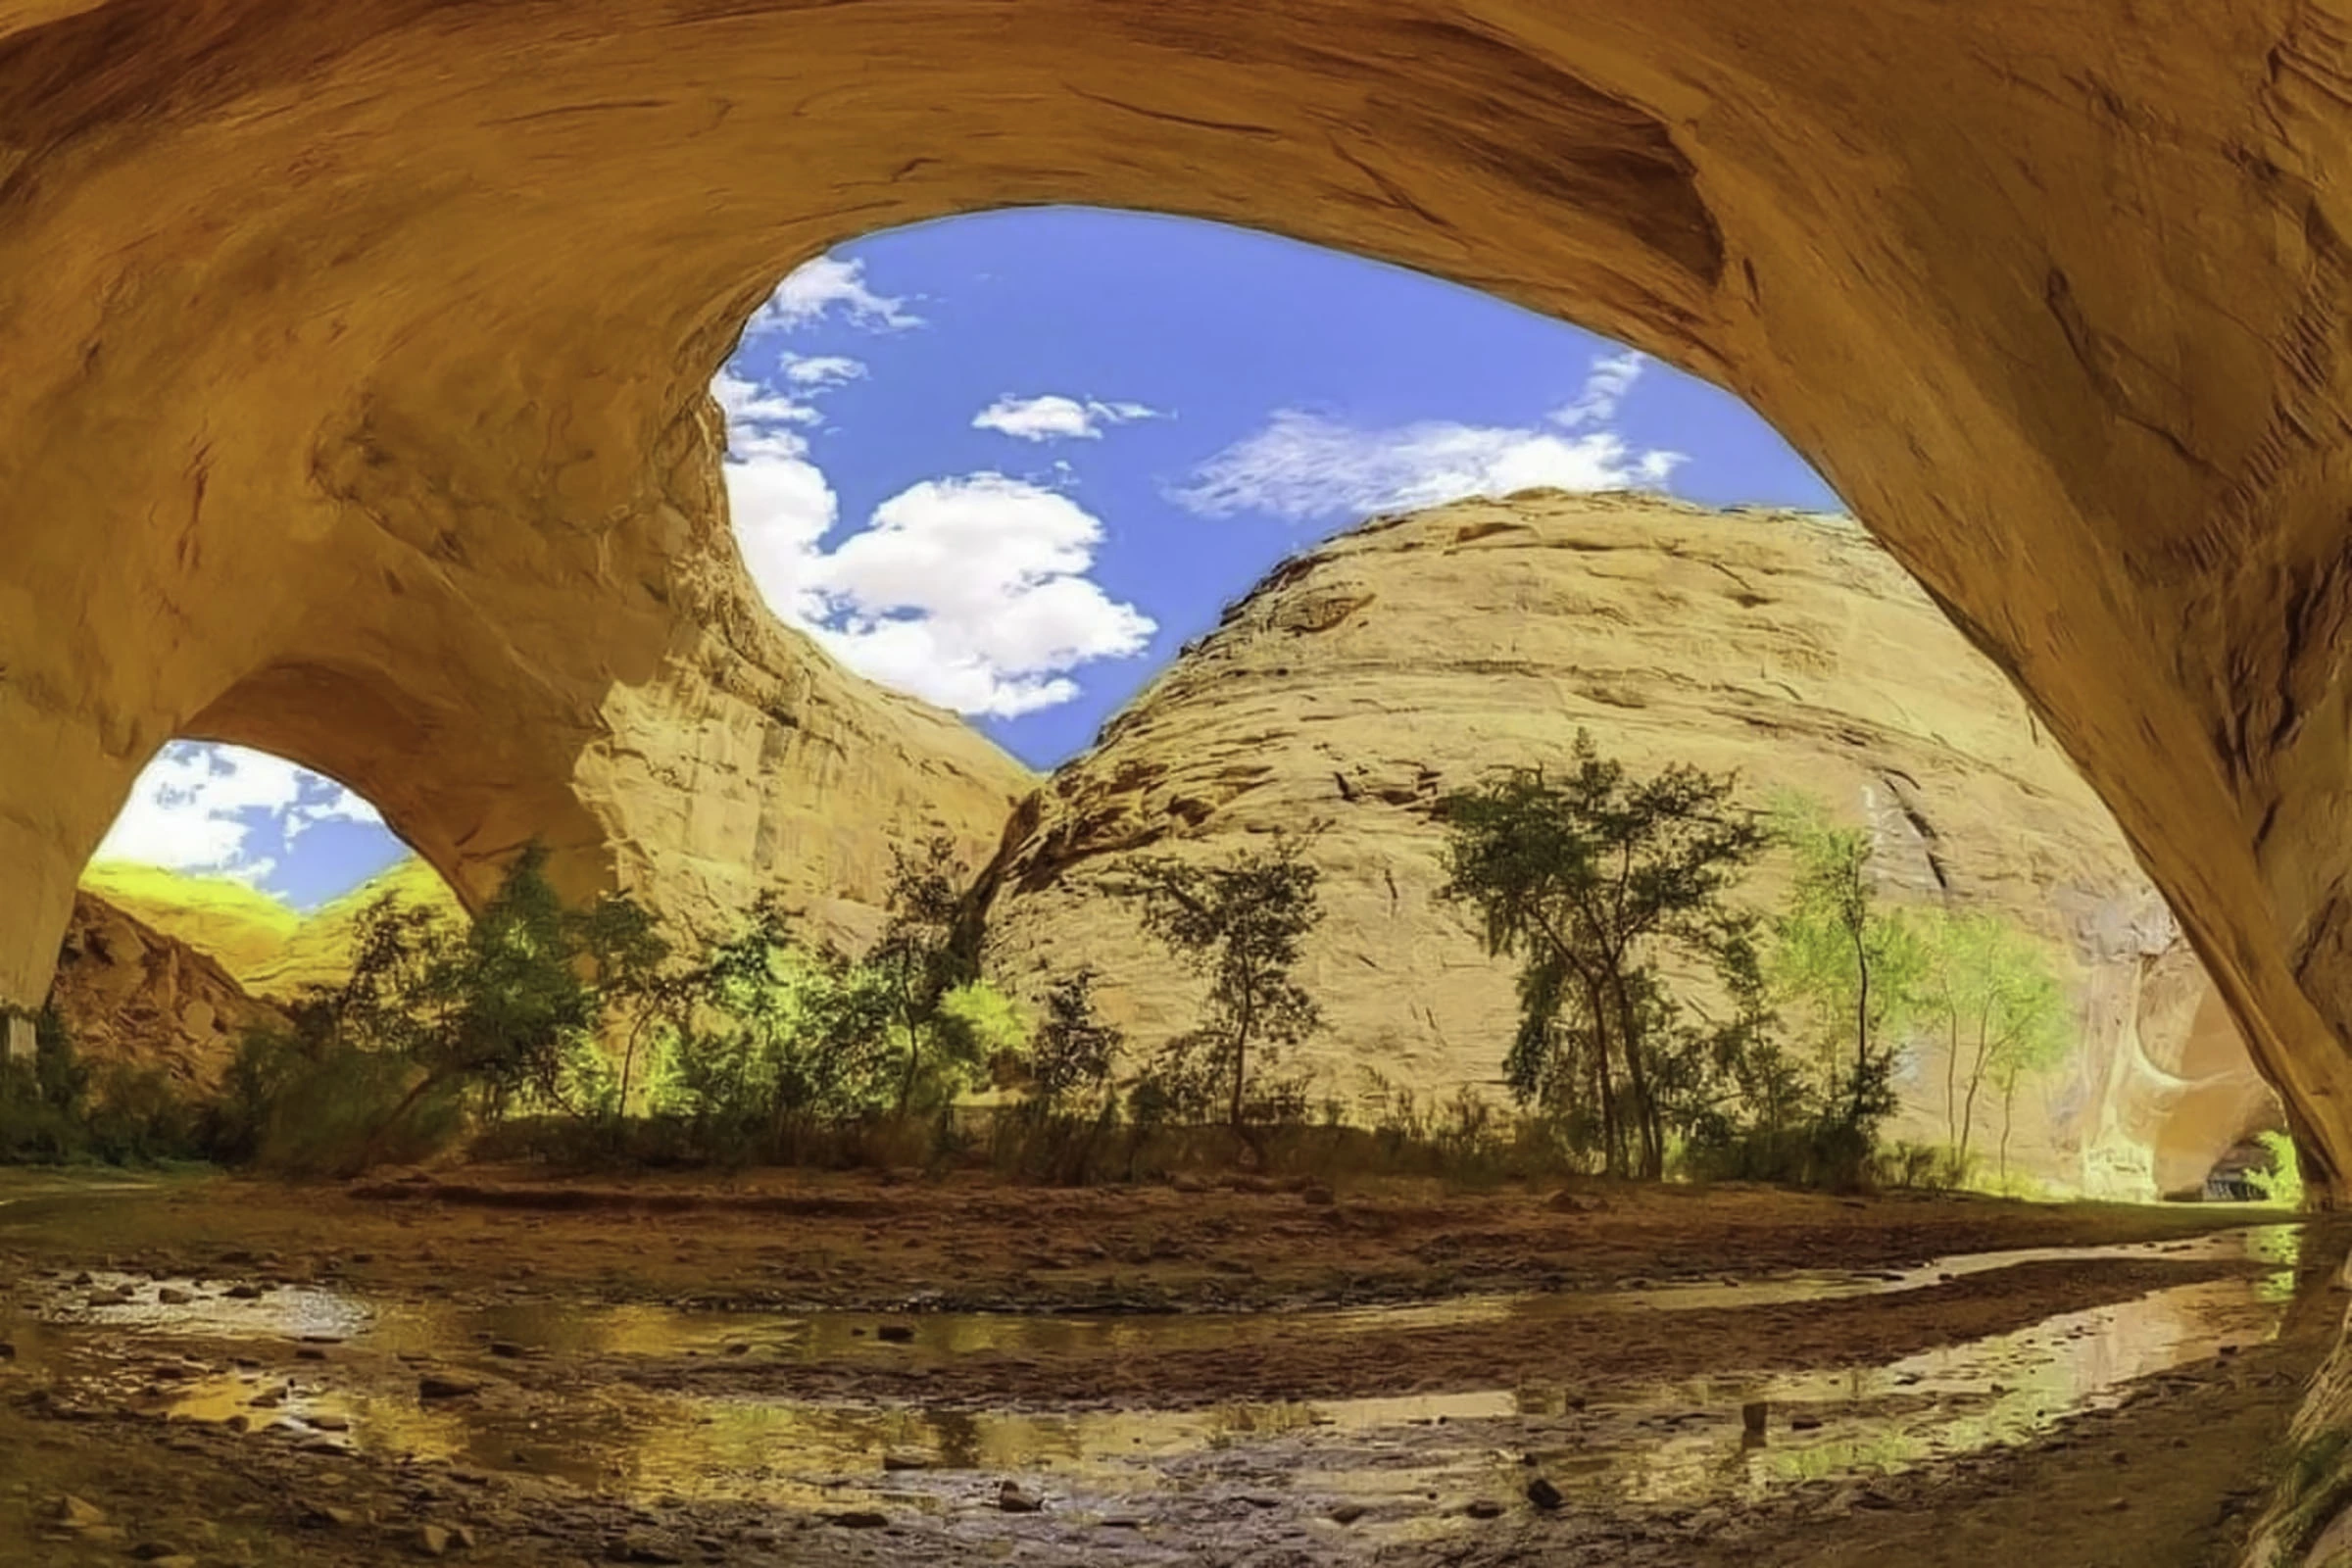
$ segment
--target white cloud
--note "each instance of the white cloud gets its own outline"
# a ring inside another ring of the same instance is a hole
[[[809,261],[789,274],[755,314],[744,329],[747,336],[793,330],[812,323],[839,310],[858,325],[875,329],[896,330],[921,324],[921,318],[907,311],[903,298],[878,295],[863,281],[863,262],[824,255]]]
[[[1199,514],[1216,517],[1254,512],[1296,521],[1415,509],[1471,496],[1497,496],[1535,487],[1596,491],[1661,486],[1685,457],[1663,449],[1635,449],[1608,426],[1645,362],[1630,353],[1597,360],[1580,396],[1534,427],[1487,426],[1428,420],[1387,429],[1367,429],[1297,410],[1277,411],[1265,428],[1209,458],[1173,499]]]
[[[922,481],[880,504],[865,526],[828,551],[822,541],[838,519],[838,501],[798,430],[808,406],[724,374],[713,389],[730,416],[730,455],[725,469],[737,540],[751,573],[772,611],[806,629],[846,664],[870,678],[964,713],[1010,716],[1068,701],[1078,693],[1069,671],[1093,660],[1130,656],[1142,650],[1156,626],[1133,607],[1113,601],[1089,575],[1102,532],[1100,521],[1058,491],[995,472]]]
[[[255,836],[269,827],[286,848],[311,826],[333,819],[380,825],[381,818],[370,805],[333,780],[272,756],[234,747],[182,741],[169,744],[138,777],[128,801],[93,858],[158,865],[183,871],[224,875],[256,883],[273,871],[276,861],[254,847]]]
[[[844,356],[805,356],[786,354],[781,361],[786,379],[795,385],[819,390],[837,386],[847,381],[861,378],[867,373],[864,362]]]
[[[973,417],[972,427],[993,430],[1015,438],[1036,442],[1057,439],[1099,439],[1104,426],[1156,416],[1156,411],[1141,403],[1074,399],[1066,396],[1050,394],[1028,398],[1004,395]]]

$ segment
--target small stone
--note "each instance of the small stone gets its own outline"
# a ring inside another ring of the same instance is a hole
[[[1505,1510],[1503,1504],[1492,1498],[1478,1498],[1465,1505],[1464,1512],[1473,1519],[1490,1520],[1501,1516]]]
[[[184,1305],[189,1303],[193,1298],[187,1290],[167,1286],[159,1288],[157,1295],[158,1304],[169,1305]]]
[[[424,1556],[438,1558],[447,1556],[453,1547],[453,1539],[449,1530],[437,1524],[425,1524],[418,1528],[415,1543],[417,1550]]]
[[[332,1433],[340,1433],[349,1431],[349,1422],[344,1416],[328,1413],[318,1413],[307,1417],[310,1426],[318,1431]]]
[[[889,1522],[887,1516],[878,1510],[868,1509],[852,1509],[829,1512],[821,1515],[826,1522],[845,1529],[868,1529],[881,1528]]]
[[[419,1377],[418,1397],[427,1400],[462,1397],[478,1394],[484,1385],[478,1380],[446,1373],[430,1373]]]
[[[880,1325],[876,1331],[876,1337],[886,1343],[901,1344],[911,1343],[916,1336],[912,1325],[894,1323]]]
[[[1743,1403],[1741,1410],[1743,1431],[1750,1436],[1761,1437],[1766,1433],[1770,1407],[1769,1401],[1756,1400]]]
[[[107,1520],[106,1512],[74,1494],[62,1494],[51,1503],[47,1511],[50,1518],[73,1530],[86,1530],[105,1524]]]
[[[1043,1510],[1044,1503],[1041,1496],[1024,1489],[1015,1481],[1007,1479],[1000,1487],[997,1500],[1000,1510],[1008,1513],[1035,1513]]]
[[[1365,1516],[1368,1510],[1363,1504],[1349,1502],[1338,1505],[1329,1510],[1327,1516],[1332,1522],[1344,1526],[1352,1525]]]
[[[323,1504],[308,1508],[301,1517],[301,1523],[308,1528],[344,1530],[354,1528],[361,1522],[360,1515],[353,1509],[339,1505]]]
[[[1562,1506],[1566,1500],[1564,1495],[1552,1482],[1542,1476],[1536,1476],[1528,1482],[1525,1493],[1528,1499],[1535,1507],[1546,1511],[1554,1510]]]
[[[1801,1414],[1790,1417],[1788,1424],[1791,1431],[1816,1431],[1824,1424],[1819,1416]]]
[[[299,1346],[294,1352],[296,1359],[305,1361],[321,1362],[327,1359],[326,1351],[321,1348],[314,1346]]]
[[[260,1286],[248,1283],[241,1283],[230,1287],[223,1293],[228,1299],[244,1300],[258,1299],[264,1293]]]
[[[884,1452],[882,1461],[883,1469],[888,1472],[921,1471],[933,1469],[937,1466],[936,1456],[926,1451],[909,1449],[895,1449]]]

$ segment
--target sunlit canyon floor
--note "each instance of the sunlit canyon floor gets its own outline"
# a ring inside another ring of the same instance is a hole
[[[2270,1473],[2303,1380],[2337,1332],[2344,1232],[2256,1209],[2018,1205],[1951,1197],[1844,1200],[1749,1190],[1581,1189],[1571,1194],[1202,1187],[1069,1193],[858,1179],[577,1187],[523,1179],[293,1188],[214,1180],[132,1183],[15,1176],[0,1192],[0,1563],[394,1563],[439,1554],[480,1563],[1342,1563],[2180,1565],[2226,1562]]]

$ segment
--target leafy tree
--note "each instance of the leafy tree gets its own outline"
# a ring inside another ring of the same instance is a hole
[[[599,997],[586,977],[577,926],[545,877],[546,850],[534,841],[517,854],[497,891],[468,927],[453,936],[429,926],[415,947],[391,940],[383,953],[397,966],[387,995],[386,976],[366,967],[374,955],[363,940],[362,960],[344,994],[368,996],[372,1024],[391,1023],[405,1053],[423,1072],[371,1138],[371,1145],[395,1128],[414,1105],[448,1084],[473,1086],[493,1111],[527,1090],[560,1103],[566,1047],[600,1021]],[[395,914],[379,928],[386,935],[401,930],[405,917]]]
[[[1094,999],[1095,972],[1089,967],[1057,978],[1047,988],[1044,1018],[1039,1025],[1032,1048],[1031,1073],[1035,1102],[1049,1113],[1098,1100],[1109,1084],[1124,1040],[1121,1030],[1100,1019]]]
[[[2265,1200],[2297,1208],[2302,1206],[2305,1197],[2298,1153],[2294,1141],[2287,1133],[2274,1129],[2259,1132],[2255,1137],[2272,1161],[2268,1170],[2249,1166],[2244,1174],[2247,1181]]]
[[[573,923],[572,938],[589,970],[599,1017],[620,1039],[621,1058],[611,1105],[614,1114],[626,1114],[636,1059],[647,1036],[658,1024],[674,1020],[691,993],[691,975],[672,966],[673,948],[652,911],[625,894],[607,894]]]
[[[701,1121],[759,1122],[772,1151],[795,1121],[864,1116],[888,1103],[898,1081],[889,1053],[892,1024],[901,1003],[891,974],[859,966],[829,947],[808,952],[792,943],[789,913],[773,895],[759,900],[743,931],[711,951],[697,974],[698,1022],[678,1051],[677,1095]]]
[[[1988,1084],[2002,1091],[2004,1166],[2010,1105],[2018,1079],[2061,1061],[2072,1042],[2064,993],[2039,945],[2013,924],[1988,910],[1947,915],[1930,927],[1920,1008],[1939,1025],[1947,1046],[1946,1100],[1947,1132],[1965,1169],[1980,1094]]]
[[[1814,1018],[1828,1098],[1849,1131],[1865,1141],[1896,1106],[1893,1085],[1896,1035],[1916,1012],[1928,964],[1927,949],[1911,922],[1878,906],[1872,873],[1870,833],[1836,825],[1820,802],[1786,792],[1774,801],[1770,831],[1794,856],[1795,871],[1788,907],[1775,924],[1768,971],[1784,997],[1803,1006]]]
[[[867,960],[883,974],[893,996],[902,1064],[897,1106],[903,1112],[912,1107],[927,1072],[951,1099],[970,1061],[956,1055],[946,1061],[930,1060],[928,1048],[945,1047],[953,1053],[971,1044],[969,1030],[943,1026],[942,1005],[952,992],[972,979],[957,938],[968,876],[950,834],[929,837],[914,856],[894,845],[892,874],[886,897],[887,926]]]
[[[1578,730],[1568,770],[1554,778],[1540,768],[1510,768],[1441,802],[1447,832],[1446,896],[1478,906],[1490,955],[1520,956],[1521,1024],[1504,1068],[1517,1097],[1556,1104],[1586,1098],[1598,1108],[1604,1160],[1611,1171],[1663,1175],[1671,1099],[1682,1091],[1693,1040],[1676,1034],[1679,1009],[1660,977],[1657,962],[1670,956],[1720,966],[1746,950],[1745,937],[1723,901],[1766,844],[1754,814],[1731,805],[1732,780],[1679,764],[1642,779],[1601,756],[1588,731]],[[1675,1082],[1661,1081],[1668,1054],[1679,1054]]]
[[[1201,1112],[1210,1084],[1220,1087],[1227,1122],[1238,1134],[1248,1132],[1252,1089],[1258,1089],[1285,1050],[1303,1042],[1322,1026],[1320,1011],[1310,995],[1293,979],[1301,942],[1321,919],[1317,867],[1305,858],[1306,841],[1279,833],[1268,848],[1240,850],[1221,863],[1202,864],[1165,857],[1130,857],[1121,878],[1107,884],[1113,893],[1140,903],[1143,929],[1206,978],[1210,987],[1200,1029],[1164,1045],[1155,1071],[1178,1116]]]

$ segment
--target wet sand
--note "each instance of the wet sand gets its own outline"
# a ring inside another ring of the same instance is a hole
[[[1758,1191],[1443,1194],[1433,1189],[1052,1193],[861,1180],[584,1188],[508,1178],[309,1190],[213,1181],[116,1193],[0,1184],[0,1449],[23,1462],[0,1486],[0,1561],[341,1562],[394,1562],[441,1551],[482,1562],[1913,1563],[2198,1564],[2222,1561],[2310,1367],[2330,1343],[2345,1298],[2331,1288],[2341,1239],[2260,1210],[2029,1206],[1971,1200],[1840,1200]]]

